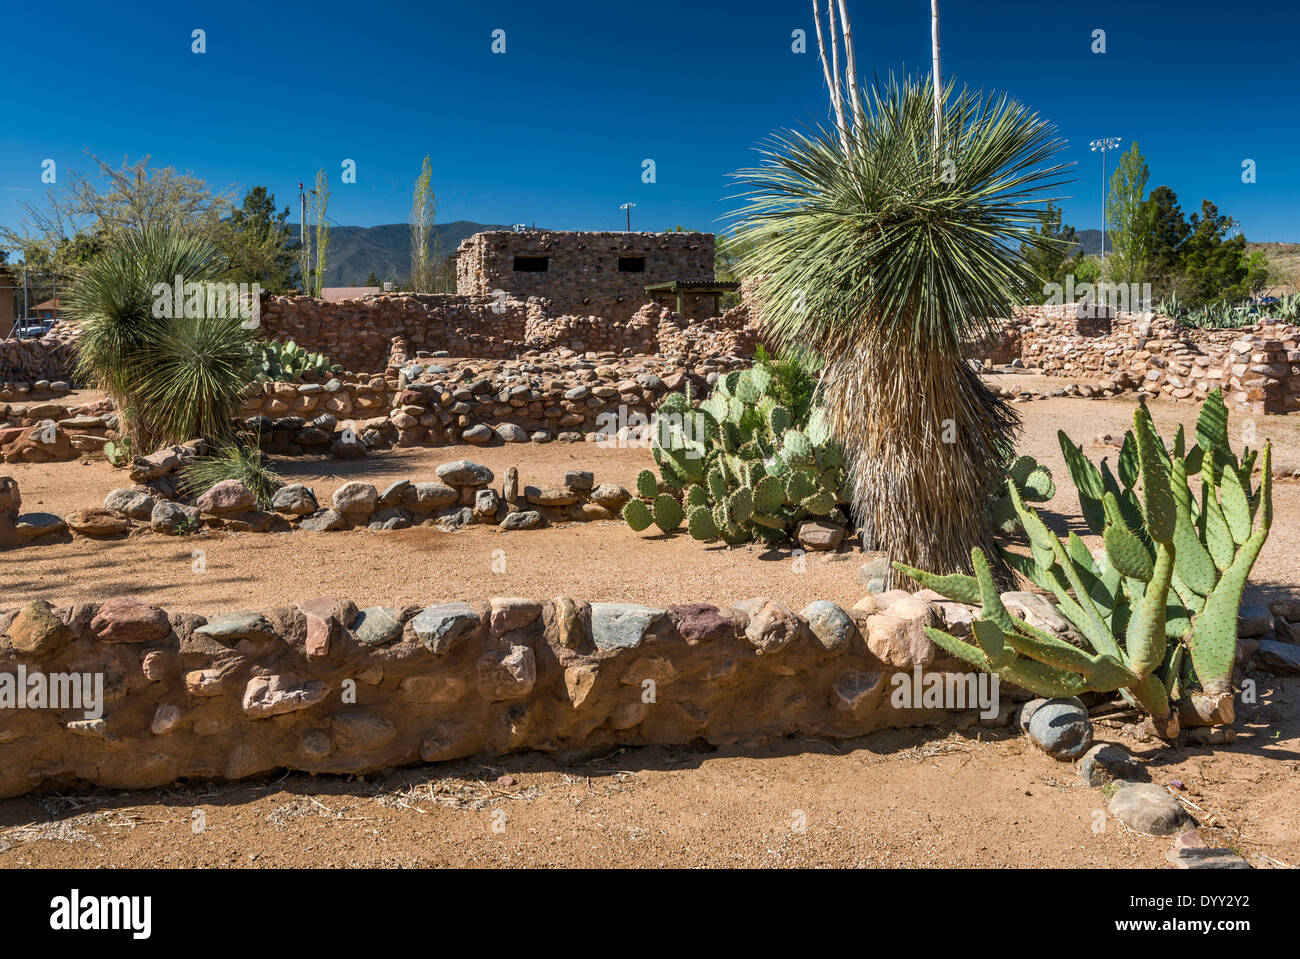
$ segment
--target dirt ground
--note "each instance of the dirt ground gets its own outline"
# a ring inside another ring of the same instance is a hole
[[[792,739],[762,747],[708,751],[633,748],[581,765],[562,766],[535,754],[421,767],[365,778],[283,776],[230,784],[189,783],[165,790],[44,795],[0,802],[0,866],[1020,866],[1165,867],[1169,840],[1140,836],[1102,815],[1106,794],[1080,784],[1072,767],[1047,758],[1021,736],[987,728],[950,733],[915,728],[843,742]],[[453,534],[425,528],[389,533],[227,535],[180,540],[150,534],[115,543],[74,543],[0,553],[0,603],[8,607],[39,595],[55,602],[133,593],[165,606],[200,611],[264,607],[324,593],[346,596],[362,604],[424,602],[495,595],[718,602],[765,594],[797,608],[817,597],[850,604],[860,597],[855,558],[810,557],[800,573],[787,552],[704,547],[683,535],[669,539],[633,533],[620,523],[596,523],[504,534],[484,527]],[[1260,676],[1260,705],[1239,710],[1239,736],[1232,746],[1158,751],[1099,724],[1098,739],[1124,742],[1146,759],[1153,782],[1184,784],[1176,792],[1212,844],[1235,847],[1256,867],[1300,866],[1300,800],[1293,786],[1300,769],[1300,680]],[[326,496],[344,481],[432,477],[436,464],[466,455],[498,471],[518,464],[523,482],[558,482],[565,468],[580,467],[630,487],[649,452],[554,444],[543,446],[398,451],[351,463],[279,459],[277,470]],[[1131,421],[1133,401],[1056,398],[1020,404],[1025,428],[1021,449],[1053,468],[1060,490],[1043,514],[1059,531],[1082,524],[1054,433],[1062,424],[1093,459],[1118,453],[1093,442],[1100,433],[1120,436]],[[65,511],[98,503],[123,475],[98,462],[14,467],[27,510]],[[1300,482],[1284,477],[1275,486],[1275,527],[1252,578],[1253,602],[1299,594]],[[1255,417],[1249,426],[1275,443],[1274,470],[1282,478],[1300,468],[1300,417]],[[1162,433],[1195,422],[1196,407],[1157,402],[1151,408]],[[1000,381],[1050,390],[1062,381],[1008,375]],[[1234,413],[1232,424],[1238,444],[1249,419]],[[194,572],[193,549],[203,549],[206,572]],[[497,549],[504,550],[505,573],[491,571]]]

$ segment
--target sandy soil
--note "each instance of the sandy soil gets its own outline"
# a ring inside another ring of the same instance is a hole
[[[1053,761],[1007,730],[889,731],[854,741],[789,740],[763,747],[714,751],[637,749],[565,768],[538,754],[482,759],[363,778],[289,776],[232,784],[190,783],[167,790],[32,797],[0,803],[0,866],[814,866],[1164,866],[1169,841],[1136,835],[1111,818],[1094,832],[1106,795],[1077,783],[1073,768]],[[78,543],[0,553],[5,606],[39,595],[54,601],[131,592],[174,608],[258,607],[331,591],[365,604],[522,595],[671,602],[685,598],[721,602],[764,593],[797,607],[816,597],[851,603],[859,597],[855,560],[812,556],[801,574],[785,553],[703,547],[689,539],[636,535],[617,522],[506,534],[482,528],[452,534],[431,530],[242,536],[219,534],[184,541],[149,534],[118,543]],[[1260,706],[1241,708],[1239,737],[1232,746],[1159,752],[1101,724],[1098,739],[1125,742],[1148,761],[1153,781],[1184,783],[1180,796],[1211,843],[1234,847],[1258,867],[1300,866],[1300,801],[1293,785],[1300,768],[1300,680],[1259,676]],[[525,482],[556,482],[566,467],[591,468],[599,480],[630,485],[649,454],[556,444],[540,447],[403,451],[350,464],[280,459],[279,471],[328,495],[339,482],[433,475],[436,464],[465,454],[500,471],[516,463]],[[1060,398],[1025,403],[1023,448],[1053,468],[1061,491],[1043,513],[1060,531],[1082,524],[1054,434],[1062,423],[1093,458],[1117,453],[1092,441],[1099,433],[1121,434],[1131,420],[1132,401]],[[98,502],[123,476],[102,463],[16,468],[27,509],[65,510]],[[1300,593],[1296,563],[1300,483],[1282,479],[1275,488],[1275,528],[1255,573],[1254,599]],[[1275,470],[1282,474],[1300,468],[1300,420],[1257,416],[1254,429],[1275,443]],[[1153,414],[1161,430],[1195,423],[1195,407],[1156,403]],[[191,571],[194,548],[205,550],[206,573]],[[491,572],[495,549],[505,550],[506,573]],[[194,832],[195,810],[201,810],[206,830]]]

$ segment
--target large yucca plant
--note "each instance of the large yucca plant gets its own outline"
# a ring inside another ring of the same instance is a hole
[[[754,252],[744,265],[747,275],[760,276],[763,332],[780,345],[809,347],[825,358],[821,386],[834,432],[844,446],[851,472],[851,499],[868,548],[887,550],[891,559],[943,572],[968,571],[972,546],[995,555],[988,495],[1002,484],[1001,464],[1019,429],[1018,416],[983,383],[964,358],[964,345],[992,332],[998,318],[1009,317],[1027,276],[1017,254],[1021,242],[1030,242],[1046,192],[1059,184],[1063,165],[1043,166],[1061,146],[1048,125],[1020,103],[967,90],[945,90],[937,151],[931,83],[890,78],[869,87],[850,86],[852,109],[844,110],[838,84],[833,84],[836,128],[778,134],[758,167],[738,173],[747,187],[741,235],[753,241]]]
[[[76,275],[69,299],[69,314],[82,325],[77,364],[79,376],[109,393],[116,400],[125,430],[142,452],[200,436],[215,439],[229,438],[242,395],[253,377],[251,339],[238,317],[180,316],[155,317],[155,283],[173,284],[179,275],[188,284],[214,281],[224,267],[223,258],[212,245],[168,228],[118,234]]]

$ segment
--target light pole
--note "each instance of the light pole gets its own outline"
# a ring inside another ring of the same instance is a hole
[[[1102,229],[1101,262],[1103,278],[1105,274],[1106,219],[1105,209],[1107,196],[1105,171],[1106,167],[1105,160],[1105,153],[1110,150],[1117,149],[1122,138],[1118,137],[1104,137],[1090,142],[1091,152],[1100,152],[1102,160]]]
[[[636,205],[634,202],[620,204],[620,209],[626,212],[627,216],[627,232],[630,232],[630,209]]]

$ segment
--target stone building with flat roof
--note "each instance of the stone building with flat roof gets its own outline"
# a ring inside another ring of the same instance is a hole
[[[501,291],[521,299],[533,295],[550,300],[552,313],[627,320],[645,303],[658,299],[646,288],[677,284],[668,295],[687,319],[702,319],[718,314],[718,292],[714,280],[714,235],[709,233],[500,230],[481,232],[462,241],[456,253],[457,293],[464,295],[483,295]],[[688,295],[677,296],[679,288]]]

